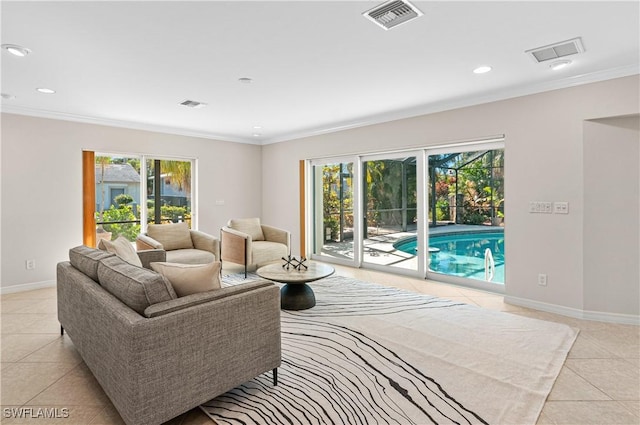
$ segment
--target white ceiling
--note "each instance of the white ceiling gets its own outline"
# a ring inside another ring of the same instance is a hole
[[[346,128],[639,73],[640,2],[551,1],[547,2],[414,1],[424,16],[386,32],[363,17],[362,13],[383,1],[221,1],[63,2],[1,1],[2,43],[23,45],[33,52],[23,59],[2,51],[2,92],[16,97],[2,102],[2,110],[8,112],[147,129],[249,143],[269,143]],[[535,63],[524,51],[575,37],[582,37],[585,53],[569,57],[574,63],[561,71],[552,71],[546,63]],[[207,108],[190,109],[178,104],[186,99],[209,103]],[[471,71],[484,63],[493,67],[493,71],[478,76]],[[56,95],[37,94],[35,87],[55,88]],[[253,78],[251,85],[238,82],[241,77]]]

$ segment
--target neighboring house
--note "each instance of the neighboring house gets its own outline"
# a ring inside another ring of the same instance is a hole
[[[107,210],[111,205],[118,206],[114,199],[119,195],[124,194],[130,195],[133,199],[133,203],[134,209],[140,202],[140,174],[129,164],[106,164],[104,168],[100,165],[96,165],[95,169],[96,195],[96,211]]]
[[[160,191],[162,203],[164,205],[179,206],[181,207],[186,206],[190,206],[189,199],[190,192],[185,190],[178,185],[173,183],[171,174],[161,174],[161,186]],[[148,200],[154,200],[155,189],[154,182],[154,176],[149,176],[147,186]]]

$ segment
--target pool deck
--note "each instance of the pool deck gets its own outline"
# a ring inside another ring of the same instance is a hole
[[[417,257],[396,249],[393,245],[398,241],[405,238],[416,236],[416,230],[404,232],[398,232],[388,233],[383,229],[370,229],[369,234],[375,232],[379,233],[364,240],[364,244],[363,261],[367,263],[416,270],[417,268]],[[505,227],[497,226],[473,225],[462,225],[453,224],[434,227],[429,227],[429,235],[451,234],[473,232],[494,232],[497,230],[503,231]],[[345,241],[343,242],[332,242],[324,245],[322,253],[329,256],[338,258],[349,259],[353,259],[353,241]]]

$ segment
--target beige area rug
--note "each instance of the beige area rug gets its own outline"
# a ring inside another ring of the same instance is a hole
[[[509,424],[517,425],[535,424],[547,396],[577,335],[569,326],[484,309],[430,296],[417,294],[338,276],[333,276],[312,284],[318,302],[314,308],[298,312],[282,311],[282,363],[277,387],[272,385],[270,372],[200,406],[218,424]],[[246,281],[234,275],[224,279],[228,285]]]

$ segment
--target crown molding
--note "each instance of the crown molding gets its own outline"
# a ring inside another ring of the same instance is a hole
[[[341,123],[335,126],[305,130],[265,140],[261,144],[266,145],[305,138],[377,124],[462,108],[556,90],[640,74],[640,66],[636,65],[626,66],[587,74],[583,74],[562,79],[530,85],[513,87],[502,90],[470,97],[447,100],[405,109],[365,117],[361,119]]]
[[[640,66],[636,65],[622,67],[545,82],[532,85],[520,86],[474,96],[436,102],[406,109],[391,111],[331,125],[288,133],[268,139],[260,140],[196,131],[183,128],[168,127],[150,124],[85,116],[74,114],[8,105],[2,105],[2,112],[45,118],[99,125],[147,131],[228,142],[256,145],[266,145],[327,134],[347,130],[435,113],[530,95],[592,83],[640,74]]]
[[[52,111],[21,107],[10,105],[2,105],[2,112],[36,117],[98,125],[121,128],[146,131],[183,136],[207,139],[228,142],[257,145],[260,145],[259,141],[229,136],[224,136],[212,133],[195,131],[189,129],[161,126],[152,124],[109,119]]]

